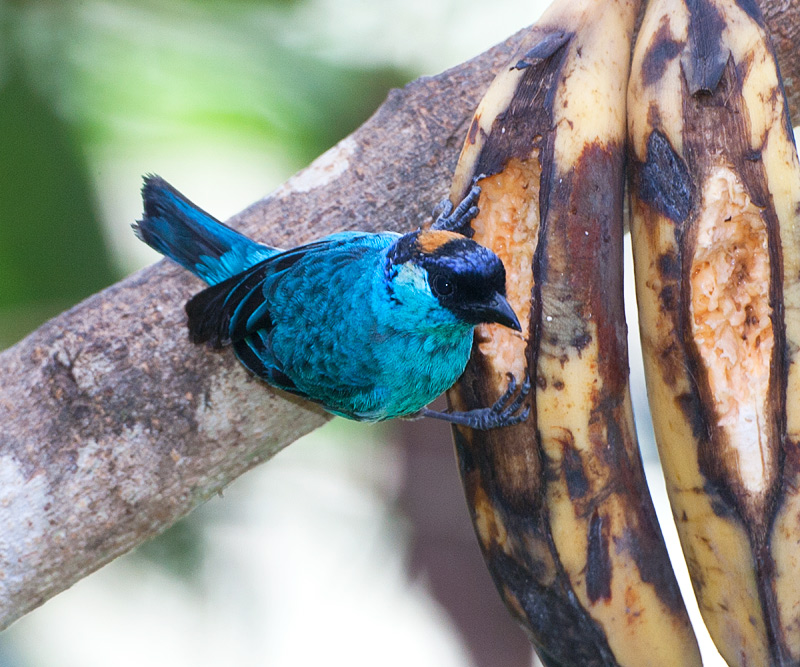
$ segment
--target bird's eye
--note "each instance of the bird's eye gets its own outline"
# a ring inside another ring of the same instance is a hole
[[[455,286],[453,282],[442,274],[437,274],[433,276],[432,283],[433,292],[434,292],[436,296],[451,296],[455,290]]]

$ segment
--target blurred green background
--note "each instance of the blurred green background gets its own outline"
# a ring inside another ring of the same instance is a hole
[[[536,19],[543,2],[456,0],[302,0],[0,1],[0,350],[11,345],[44,321],[158,257],[131,235],[130,224],[139,216],[141,174],[160,174],[222,220],[257,200],[363,122],[392,88],[422,74],[433,74],[475,55]],[[75,585],[0,635],[0,667],[77,667],[141,665],[371,665],[502,666],[531,665],[531,648],[503,608],[484,567],[468,519],[446,426],[437,424],[372,427],[336,420],[242,479],[160,537]]]

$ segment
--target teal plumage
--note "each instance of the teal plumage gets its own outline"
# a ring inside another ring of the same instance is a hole
[[[158,177],[147,177],[143,188],[144,216],[134,227],[138,237],[210,284],[186,304],[191,340],[220,347],[230,344],[241,362],[254,374],[277,387],[316,402],[332,413],[362,421],[377,421],[396,417],[433,416],[483,429],[517,422],[527,416],[527,409],[520,412],[527,386],[512,400],[514,387],[493,407],[467,413],[436,413],[424,407],[458,380],[469,358],[475,324],[495,321],[519,330],[519,324],[505,297],[505,274],[502,263],[491,251],[450,230],[466,224],[476,213],[477,187],[455,211],[448,210],[437,220],[436,229],[407,234],[351,232],[340,233],[285,251],[254,242],[205,213]]]

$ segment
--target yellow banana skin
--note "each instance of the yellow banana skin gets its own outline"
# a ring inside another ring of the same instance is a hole
[[[653,0],[647,8],[634,52],[628,95],[631,211],[637,293],[649,399],[670,500],[700,609],[719,651],[730,665],[800,665],[800,422],[798,348],[800,338],[800,170],[776,61],[757,6],[750,0]]]
[[[579,0],[555,4],[531,30],[527,51],[500,73],[477,109],[454,176],[450,199],[457,202],[480,176],[480,214],[471,222],[475,240],[493,249],[506,263],[508,297],[522,324],[522,334],[503,331],[501,327],[479,327],[470,365],[459,383],[448,394],[452,406],[459,410],[491,404],[507,386],[509,372],[521,383],[528,375],[533,383],[531,415],[524,424],[484,432],[455,428],[456,451],[475,529],[492,575],[505,603],[528,632],[543,663],[548,666],[689,666],[702,664],[650,501],[636,442],[628,385],[628,367],[622,289],[622,257],[625,121],[625,97],[633,23],[639,4],[633,0]]]

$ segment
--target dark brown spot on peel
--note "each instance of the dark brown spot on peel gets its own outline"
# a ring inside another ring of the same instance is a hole
[[[604,522],[601,515],[596,510],[590,521],[588,532],[588,542],[586,572],[586,587],[588,598],[595,605],[600,599],[611,599],[611,587],[612,567],[609,552],[609,541],[604,529]]]
[[[666,547],[661,536],[654,510],[650,507],[646,508],[640,505],[638,522],[630,522],[632,529],[626,531],[619,541],[618,548],[623,547],[631,554],[643,582],[653,585],[659,599],[671,609],[677,611],[683,609],[683,601],[678,584],[671,570],[658,558],[654,558],[653,554],[665,551]]]
[[[661,78],[669,62],[680,54],[684,44],[674,39],[671,32],[669,17],[665,15],[662,19],[658,29],[653,38],[645,54],[642,64],[642,78],[645,85],[650,86]]]
[[[676,312],[679,304],[679,290],[677,285],[673,283],[670,283],[663,286],[659,293],[659,299],[662,312],[669,314]]]
[[[695,392],[690,392],[679,395],[676,400],[691,428],[693,437],[699,441],[707,441],[709,437],[709,429],[705,419],[700,399]]]
[[[477,135],[480,128],[479,119],[480,121],[480,116],[476,115],[473,119],[468,132],[467,139],[467,143],[474,145],[476,140]]]
[[[590,488],[589,481],[586,476],[580,454],[574,447],[574,439],[571,432],[567,431],[565,437],[561,440],[562,450],[562,473],[566,483],[569,496],[572,501],[585,497]]]
[[[688,217],[692,204],[692,179],[686,164],[680,155],[674,150],[666,136],[656,129],[649,135],[645,162],[636,170],[635,183],[639,198],[658,212],[681,225]]]
[[[680,279],[681,265],[677,256],[674,252],[670,251],[659,256],[658,261],[658,270],[662,280],[669,281],[676,281]]]
[[[648,108],[647,119],[647,123],[649,127],[658,128],[662,126],[660,111],[657,102],[651,101]]]
[[[586,347],[590,344],[592,339],[591,335],[587,332],[583,332],[576,336],[572,340],[572,345],[579,353]]]
[[[708,497],[712,510],[716,516],[724,520],[729,521],[733,520],[738,523],[740,519],[731,504],[736,500],[722,489],[707,480],[704,484],[702,493]]]

